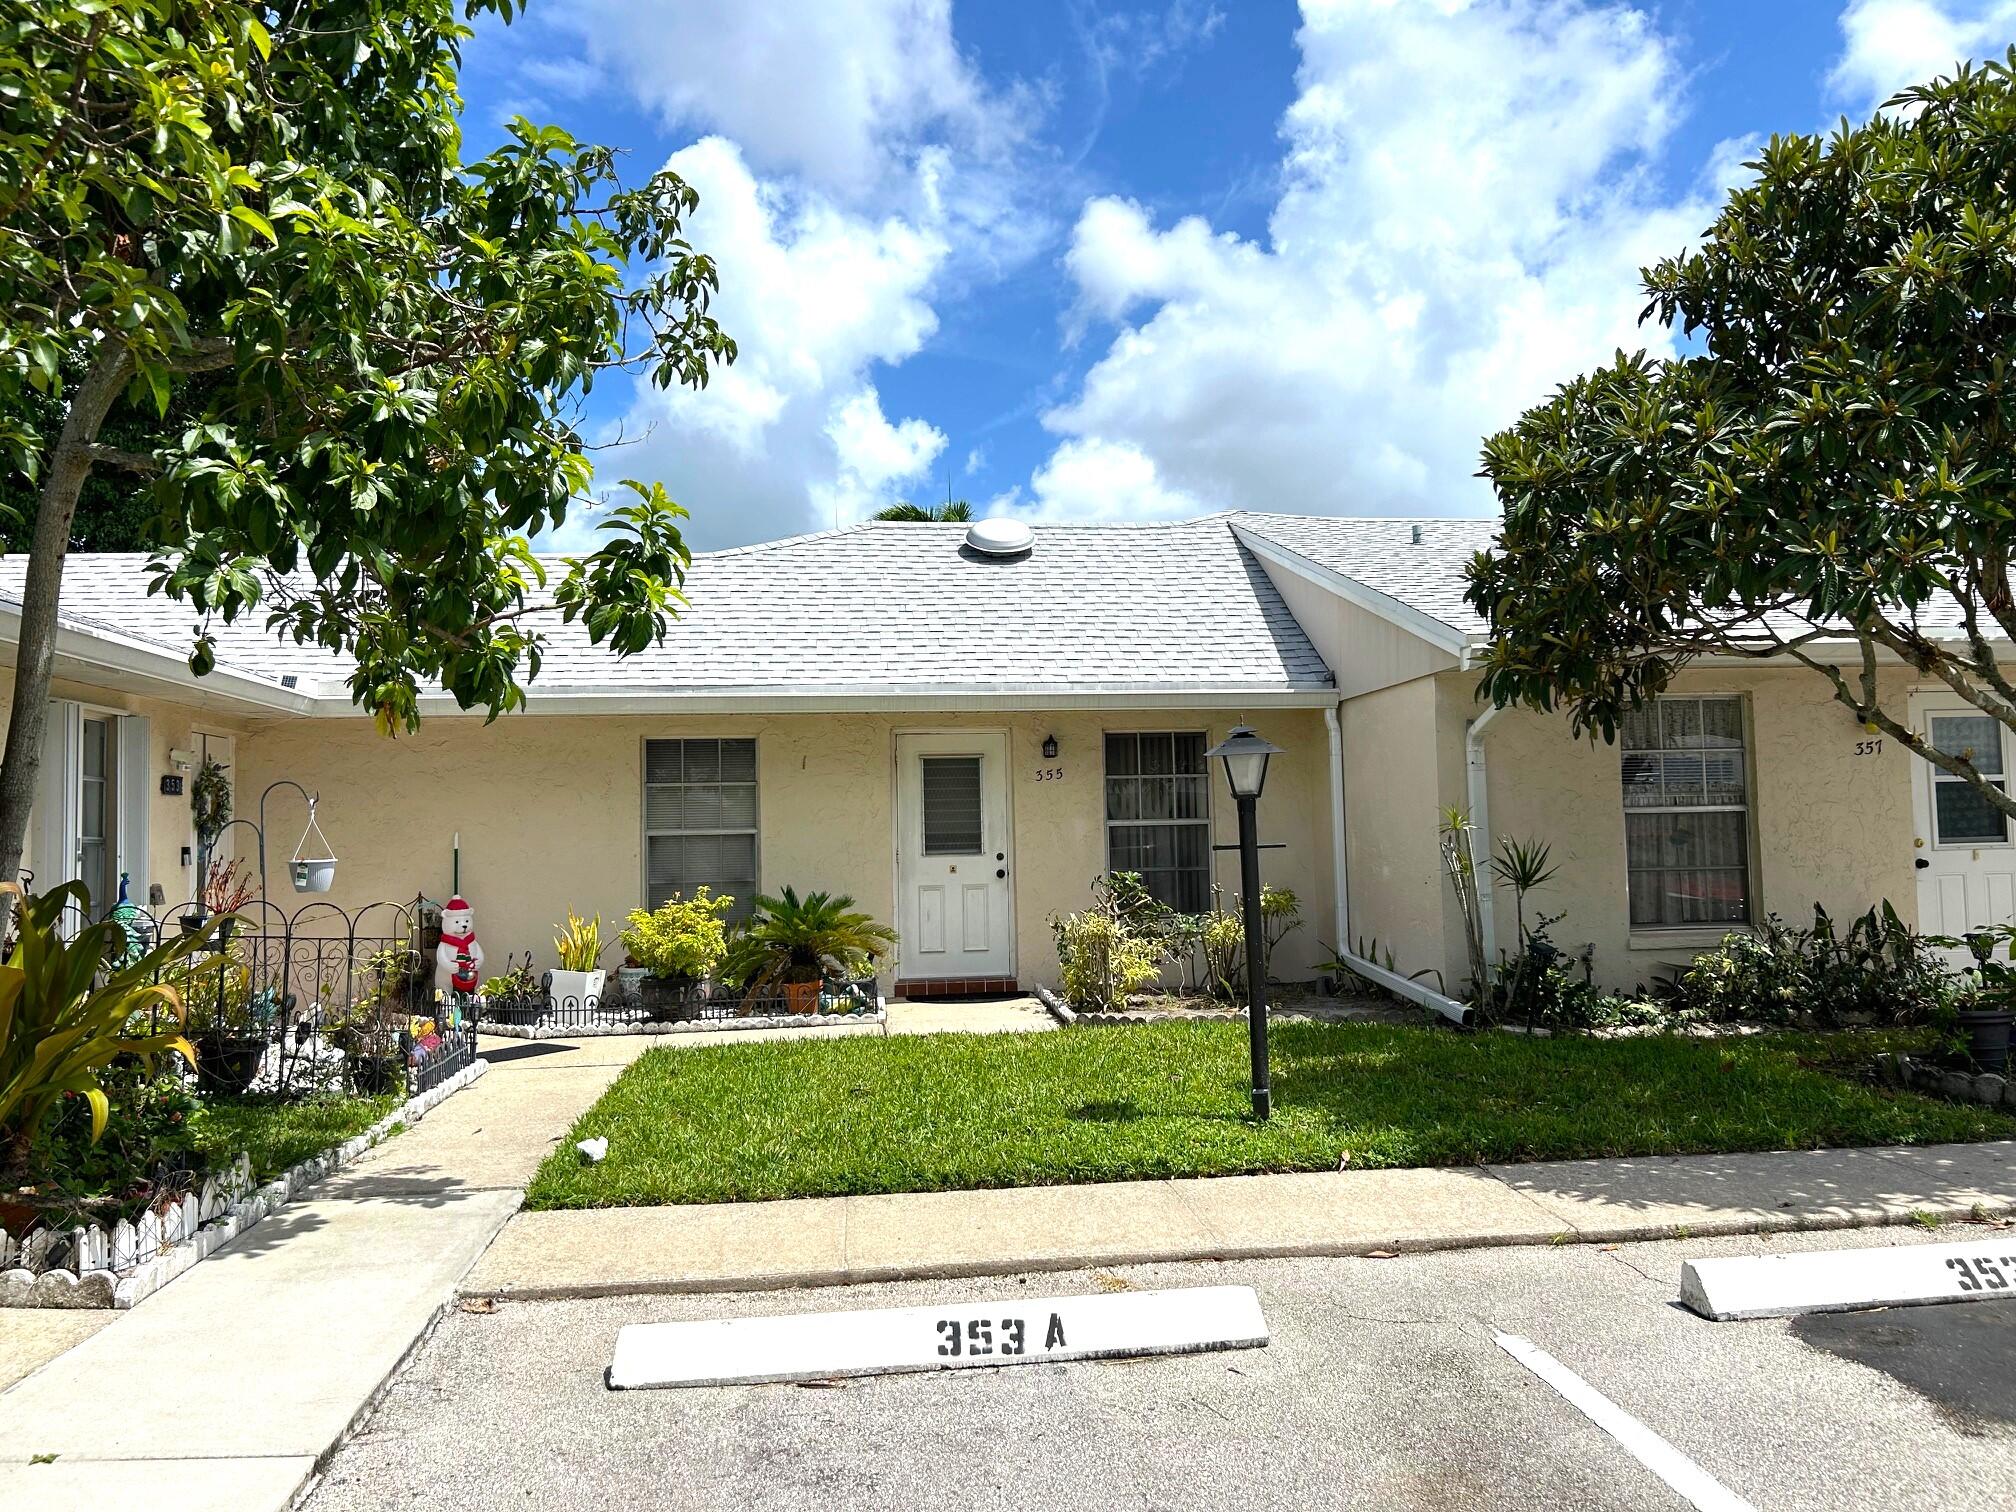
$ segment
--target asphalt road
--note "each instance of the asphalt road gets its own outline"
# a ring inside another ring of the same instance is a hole
[[[1498,1331],[1529,1338],[1755,1508],[2009,1509],[2016,1497],[2016,1305],[1975,1303],[1786,1321],[1710,1324],[1676,1306],[1680,1262],[1697,1256],[1953,1240],[1986,1232],[1962,1225],[1933,1235],[1904,1231],[1465,1252],[1419,1257],[1143,1267],[1119,1272],[730,1296],[622,1298],[504,1305],[492,1314],[453,1313],[326,1472],[309,1512],[374,1509],[835,1508],[1677,1508],[1687,1504],[1606,1433],[1497,1345]],[[1274,1335],[1269,1349],[1190,1357],[881,1377],[830,1384],[612,1393],[602,1383],[617,1329],[625,1323],[1096,1291],[1124,1283],[1142,1288],[1243,1282],[1257,1287]]]

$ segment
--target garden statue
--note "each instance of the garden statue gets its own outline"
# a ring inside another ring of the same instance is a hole
[[[467,994],[476,991],[483,958],[483,949],[475,937],[472,908],[458,894],[449,900],[443,911],[441,939],[436,951],[435,985],[445,996],[451,992]]]

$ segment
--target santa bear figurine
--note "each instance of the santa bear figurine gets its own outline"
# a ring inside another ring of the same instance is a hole
[[[458,895],[451,898],[443,911],[441,936],[436,959],[436,986],[445,996],[451,992],[469,994],[476,992],[484,955],[482,947],[475,937],[472,911],[468,902]]]

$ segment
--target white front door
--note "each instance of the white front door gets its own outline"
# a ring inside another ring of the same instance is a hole
[[[900,978],[1013,978],[1015,970],[1008,804],[1008,737],[1004,731],[979,731],[948,734],[900,734],[896,737],[899,973]]]
[[[1959,936],[1974,928],[2016,920],[2016,851],[2009,819],[1967,783],[1942,772],[1924,760],[1913,759],[1915,858],[1920,928],[1923,932]],[[1949,693],[1919,693],[1911,699],[1912,726],[1942,752],[1964,756],[2007,792],[2012,754],[2010,734],[1998,721]],[[1963,949],[1947,953],[1955,965],[1972,965],[1969,953]]]

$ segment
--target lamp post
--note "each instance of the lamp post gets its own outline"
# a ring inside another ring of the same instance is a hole
[[[1237,804],[1243,922],[1248,979],[1252,1106],[1256,1120],[1271,1118],[1271,1085],[1268,1062],[1265,969],[1257,829],[1257,803],[1264,786],[1269,758],[1282,750],[1261,738],[1249,726],[1239,725],[1205,755],[1222,759],[1226,778]]]

